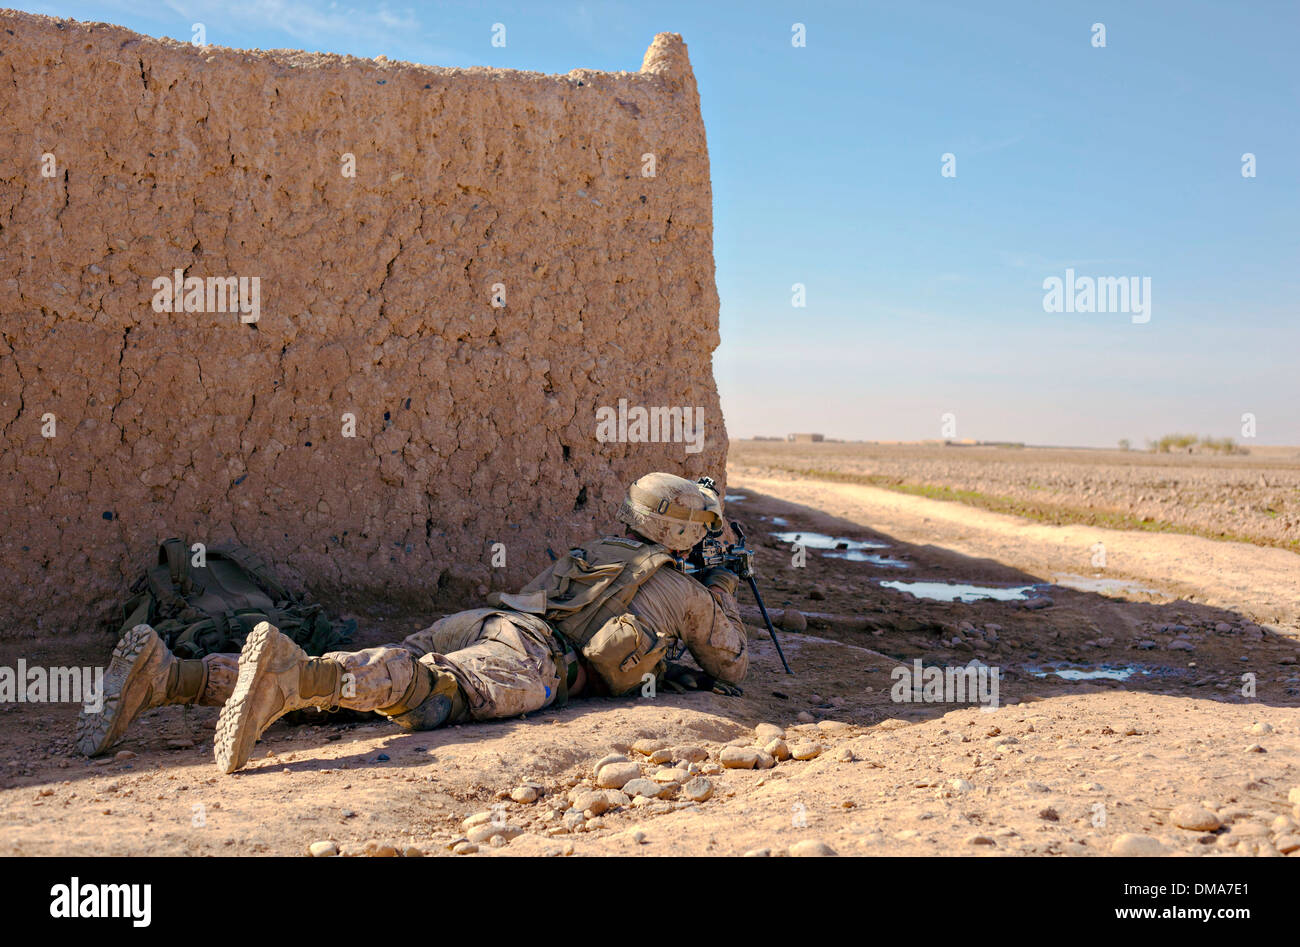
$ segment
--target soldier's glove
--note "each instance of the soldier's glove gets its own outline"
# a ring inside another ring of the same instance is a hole
[[[718,588],[734,598],[739,586],[740,579],[735,573],[722,566],[715,566],[701,573],[699,577],[701,582],[708,588]]]
[[[742,692],[738,686],[721,681],[702,671],[680,664],[669,664],[666,670],[664,680],[665,686],[678,693],[685,693],[689,691],[708,691],[725,696],[741,696]]]

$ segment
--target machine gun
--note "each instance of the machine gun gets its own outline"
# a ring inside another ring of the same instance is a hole
[[[737,541],[733,543],[724,543],[721,538],[721,528],[711,531],[680,560],[682,572],[692,574],[716,567],[726,568],[748,583],[787,675],[793,673],[784,655],[757,585],[753,568],[754,552],[745,545],[745,535],[738,522],[734,520],[730,524]],[[701,486],[717,492],[713,479],[705,477],[699,480]]]

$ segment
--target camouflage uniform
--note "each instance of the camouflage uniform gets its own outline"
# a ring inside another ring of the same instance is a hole
[[[478,721],[530,713],[551,705],[562,691],[561,667],[567,681],[569,672],[565,646],[541,617],[514,611],[485,608],[453,614],[404,639],[401,645],[380,646],[357,652],[333,652],[322,657],[340,663],[353,684],[354,695],[341,703],[354,710],[380,710],[396,704],[411,684],[417,661],[435,674],[452,674],[466,699],[465,716]],[[710,587],[674,569],[663,566],[638,587],[627,609],[669,652],[683,645],[708,675],[737,684],[747,672],[747,638],[732,592],[723,583]]]

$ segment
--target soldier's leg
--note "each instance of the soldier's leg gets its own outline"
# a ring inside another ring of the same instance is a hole
[[[76,740],[79,750],[90,756],[102,753],[121,740],[130,723],[147,709],[170,704],[222,705],[233,690],[237,666],[237,654],[214,654],[201,659],[182,659],[174,656],[150,626],[141,623],[128,631],[117,644],[104,679],[102,700],[97,711],[83,707],[78,719]]]
[[[551,635],[515,622],[504,616],[493,615],[478,623],[473,633],[421,641],[408,640],[408,646],[447,645],[445,652],[432,651],[421,656],[420,663],[436,675],[449,675],[458,683],[468,717],[477,720],[516,716],[546,707],[556,699],[561,686],[560,669]]]
[[[292,711],[310,707],[325,709],[340,707],[353,710],[378,712],[409,728],[425,729],[443,723],[456,711],[457,685],[451,674],[440,677],[419,663],[410,649],[387,645],[356,652],[333,652],[314,659],[268,623],[261,623],[250,634],[239,657],[237,680],[218,721],[214,749],[218,765],[226,772],[233,772],[246,763],[258,738],[275,720]]]

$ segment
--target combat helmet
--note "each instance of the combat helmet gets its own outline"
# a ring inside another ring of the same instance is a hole
[[[685,552],[693,547],[709,533],[720,529],[722,525],[722,505],[712,482],[697,483],[669,473],[655,472],[641,477],[629,486],[627,495],[617,512],[617,519],[629,526],[640,535],[675,552]]]

